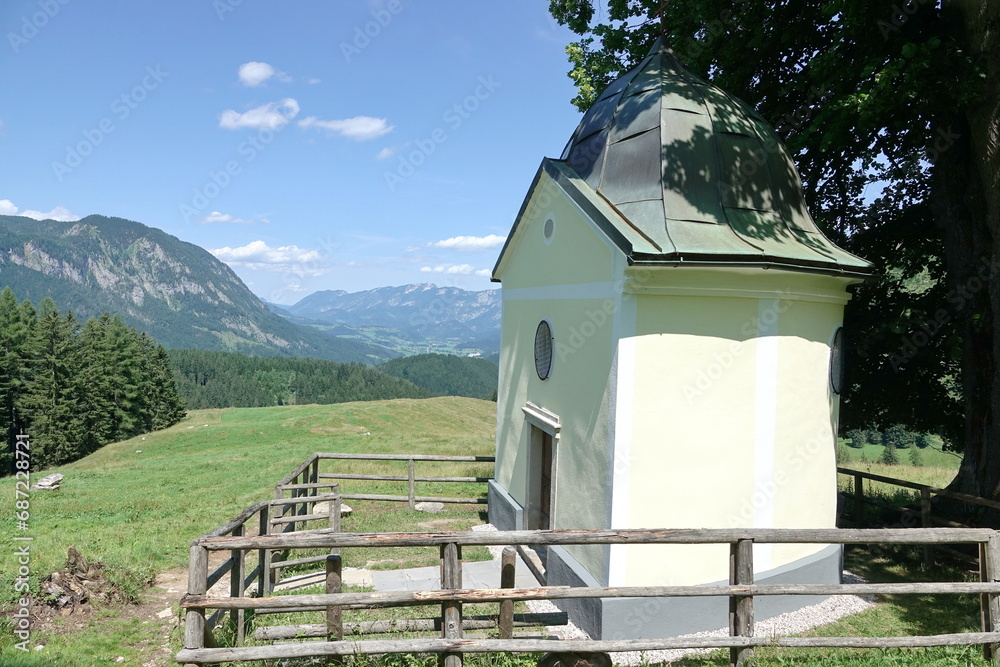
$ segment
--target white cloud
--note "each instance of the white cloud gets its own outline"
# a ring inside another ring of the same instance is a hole
[[[235,217],[230,214],[224,214],[217,211],[213,211],[201,221],[204,224],[223,223],[234,224],[242,224],[251,225],[260,223],[268,224],[271,222],[266,218],[260,218],[257,220],[249,220]]]
[[[408,142],[398,145],[388,146],[381,149],[375,156],[377,160],[384,160],[394,155],[400,151],[410,146],[413,142]]]
[[[472,265],[466,264],[454,265],[456,264],[450,264],[446,265],[440,265],[433,267],[425,266],[420,269],[421,272],[442,274],[449,275],[472,275],[476,270]]]
[[[295,117],[300,111],[298,102],[293,98],[286,98],[278,102],[273,102],[263,105],[242,113],[232,110],[225,110],[220,117],[219,127],[226,129],[234,129],[247,128],[276,130],[281,128]]]
[[[319,276],[328,273],[330,269],[322,266],[324,258],[318,251],[302,249],[295,245],[271,247],[261,240],[256,240],[244,246],[235,248],[227,247],[209,250],[218,259],[232,266],[241,266],[249,269],[291,273],[298,276]]]
[[[241,65],[238,70],[238,75],[240,80],[245,86],[254,87],[261,85],[269,79],[276,76],[280,79],[286,81],[290,79],[283,73],[276,70],[268,63],[254,61],[250,61]]]
[[[40,221],[49,219],[64,222],[71,222],[81,219],[63,206],[57,206],[48,212],[42,212],[34,210],[26,210],[19,212],[18,207],[14,205],[12,201],[8,199],[0,200],[0,215],[18,215],[31,218]]]
[[[315,85],[321,83],[321,79],[317,78],[311,78],[306,81],[310,85]]]
[[[502,246],[507,237],[492,234],[483,237],[469,236],[458,236],[427,244],[432,247],[468,252],[474,252],[488,250]]]
[[[394,130],[394,125],[389,125],[386,119],[366,116],[357,116],[353,118],[341,120],[321,120],[314,116],[310,116],[299,121],[298,125],[303,128],[316,128],[328,131],[356,141],[366,141],[378,138]]]
[[[488,269],[485,269],[481,270],[477,270],[474,275],[485,277],[492,277],[492,271]]]

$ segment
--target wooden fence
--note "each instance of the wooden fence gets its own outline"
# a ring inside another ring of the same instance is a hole
[[[406,502],[411,510],[417,502],[430,502],[472,504],[486,504],[486,498],[421,496],[416,495],[416,483],[437,482],[486,484],[490,477],[447,476],[435,475],[416,475],[416,464],[434,462],[466,462],[495,463],[495,457],[479,456],[421,455],[352,454],[347,453],[318,453],[313,455],[316,459],[316,466],[322,460],[356,461],[407,462],[407,475],[387,475],[335,473],[319,473],[315,483],[322,479],[335,480],[357,480],[406,482],[406,495],[357,494],[344,493],[341,497],[348,500],[353,499]]]
[[[937,498],[947,498],[977,506],[1000,510],[1000,502],[989,499],[913,482],[846,468],[837,467],[838,473],[852,478],[851,494],[843,493],[844,499],[850,499],[851,512],[848,516],[856,528],[865,528],[868,524],[865,515],[865,506],[871,506],[899,514],[902,527],[935,527],[968,528],[973,526],[942,517],[933,514],[933,507]],[[883,500],[865,495],[865,480],[916,491],[919,495],[919,510],[892,504]],[[947,547],[935,547],[927,544],[923,549],[923,558],[926,565],[930,565],[933,561],[935,551],[942,551],[966,561],[975,561],[975,558]]]
[[[600,652],[643,651],[683,648],[729,648],[732,665],[748,665],[756,646],[869,648],[983,645],[986,656],[1000,663],[1000,533],[987,529],[939,528],[903,529],[823,529],[569,530],[494,532],[347,534],[329,528],[267,535],[207,535],[194,541],[191,546],[189,588],[180,605],[186,610],[185,644],[175,660],[188,665],[255,660],[390,653],[441,653],[446,667],[459,667],[465,653],[500,652]],[[529,546],[641,544],[729,544],[730,585],[696,586],[562,587],[463,589],[461,579],[461,547],[511,544]],[[688,597],[721,595],[729,599],[729,636],[716,638],[671,638],[628,640],[476,639],[463,639],[463,604],[591,598]],[[838,595],[842,594],[977,594],[982,597],[981,632],[895,637],[758,637],[754,631],[754,598],[769,595]],[[977,544],[980,554],[980,582],[937,582],[881,584],[754,584],[753,544]],[[209,553],[312,549],[336,550],[327,560],[327,593],[256,597],[245,596],[207,597]],[[372,547],[438,547],[441,561],[441,590],[347,593],[339,592],[340,553]],[[210,609],[220,613],[326,610],[326,627],[309,629],[324,640],[271,645],[216,648],[206,645],[206,614]],[[351,608],[385,608],[440,604],[441,638],[344,640],[341,610]]]
[[[415,475],[415,464],[425,462],[471,462],[494,463],[494,457],[318,453],[313,454],[275,485],[273,498],[253,504],[228,523],[208,533],[204,537],[242,537],[248,532],[247,526],[257,526],[257,535],[288,534],[302,529],[310,522],[323,521],[331,532],[339,532],[342,498],[408,502],[411,509],[417,501],[473,504],[486,503],[482,498],[453,498],[416,495],[416,484],[423,482],[486,482],[490,478],[423,475]],[[198,584],[208,591],[229,575],[229,596],[236,599],[247,595],[269,596],[280,582],[282,569],[311,563],[325,563],[330,554],[291,559],[289,549],[262,549],[255,550],[232,550],[229,557],[212,572],[205,572],[204,581]],[[363,475],[320,471],[324,460],[353,460],[406,462],[408,475]],[[407,492],[406,496],[389,496],[370,494],[340,494],[338,480],[405,481]],[[247,635],[248,609],[230,610],[230,618],[236,645],[243,645]],[[211,645],[214,640],[209,630],[221,623],[224,611],[220,609],[206,620],[206,641]],[[541,619],[558,625],[560,615],[551,615]],[[330,503],[324,511],[316,511],[316,505],[323,502]],[[276,613],[271,610],[248,610],[252,613]],[[532,619],[519,618],[516,623],[523,624]],[[255,557],[256,563],[252,570],[246,572]]]

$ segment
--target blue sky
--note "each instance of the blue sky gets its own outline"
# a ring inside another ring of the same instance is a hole
[[[558,156],[578,122],[564,47],[574,36],[549,18],[545,0],[490,2],[363,0],[176,0],[160,2],[134,0],[9,0],[0,5],[0,83],[0,213],[69,220],[95,213],[139,221],[206,248],[231,265],[260,298],[288,304],[320,289],[360,290],[419,281],[481,290],[491,286],[487,276],[542,157]]]

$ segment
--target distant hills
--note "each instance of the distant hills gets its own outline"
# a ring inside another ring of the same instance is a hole
[[[229,267],[202,248],[145,225],[124,219],[93,215],[71,223],[0,215],[0,287],[10,286],[18,298],[38,302],[49,295],[61,309],[70,309],[80,320],[107,311],[118,312],[128,324],[145,331],[166,347],[222,350],[266,356],[305,356],[342,361],[375,363],[398,355],[388,348],[363,341],[357,336],[346,338],[296,324],[270,311],[246,286]]]
[[[377,369],[387,374],[414,384],[425,389],[435,395],[445,395],[496,400],[499,368],[495,363],[482,359],[439,354],[422,354],[396,358],[380,364]]]
[[[307,358],[250,357],[227,352],[186,349],[173,349],[168,352],[178,392],[188,409],[243,407],[261,407],[298,404],[324,404],[404,398],[427,398],[432,393],[406,380],[385,372],[380,367]],[[489,363],[480,360],[453,358],[461,362]]]
[[[471,291],[428,284],[412,284],[398,287],[386,287],[351,293],[341,290],[315,292],[291,306],[268,305],[272,310],[293,322],[322,329],[335,334],[359,337],[368,342],[391,348],[403,354],[434,352],[488,357],[495,356],[499,349],[502,299],[499,290]]]
[[[349,293],[343,290],[315,292],[290,307],[266,303],[253,294],[230,268],[204,249],[149,226],[120,218],[92,215],[75,222],[40,221],[20,216],[0,216],[0,288],[10,285],[18,298],[39,302],[48,295],[63,310],[69,309],[82,320],[106,311],[119,313],[126,323],[148,333],[165,347],[228,351],[259,356],[304,356],[343,362],[379,363],[404,354],[441,353],[497,360],[500,338],[501,299],[500,290],[471,291],[428,284],[415,284]]]

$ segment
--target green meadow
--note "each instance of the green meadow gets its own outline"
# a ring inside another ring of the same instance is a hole
[[[32,636],[30,654],[15,650],[10,621],[0,620],[0,664],[27,667],[54,665],[70,667],[110,664],[120,655],[127,665],[170,665],[182,636],[176,622],[178,595],[160,604],[173,605],[175,618],[160,624],[134,612],[147,602],[155,576],[185,569],[190,541],[227,521],[258,500],[272,497],[274,485],[313,452],[393,453],[493,455],[496,403],[471,399],[449,397],[359,403],[192,411],[183,422],[163,431],[111,445],[73,464],[31,474],[36,479],[52,471],[66,476],[57,492],[32,491],[28,534],[31,541],[31,583],[36,589],[40,578],[62,567],[71,544],[88,559],[104,563],[108,577],[123,593],[128,603],[100,604],[81,620],[57,618]],[[809,633],[831,635],[888,635],[954,632],[977,629],[978,601],[974,596],[898,596],[884,599],[872,609]],[[757,665],[984,665],[978,648],[883,651],[759,650]],[[347,501],[356,511],[343,519],[343,530],[351,532],[462,530],[485,520],[484,506],[458,505],[434,515],[407,510],[405,504],[367,501]],[[856,549],[847,552],[847,567],[872,581],[972,577],[970,573],[955,567],[925,573],[914,553]],[[924,449],[925,467],[889,466],[851,461],[841,465],[935,485],[945,485],[955,471],[953,455]],[[360,549],[344,551],[344,566],[376,569],[435,564],[438,555],[432,550]],[[454,463],[418,465],[417,474],[491,476],[492,464]],[[417,487],[419,495],[484,496],[484,485],[429,483]],[[5,610],[14,607],[15,559],[0,559],[0,599]],[[325,462],[323,471],[405,473],[405,464],[386,470],[387,463]],[[353,661],[358,667],[435,665],[437,659],[391,655],[383,659],[360,658]],[[404,494],[403,485],[393,482],[345,481],[341,491]],[[470,665],[498,667],[533,664],[537,656],[470,657]],[[724,653],[687,658],[679,665],[728,665]],[[14,525],[13,478],[6,478],[10,501],[0,511],[7,526]],[[470,561],[489,557],[485,549],[471,549],[462,556]],[[4,553],[13,552],[12,530],[4,531]],[[304,616],[268,619],[272,622],[311,622]],[[416,611],[399,610],[404,618]]]

